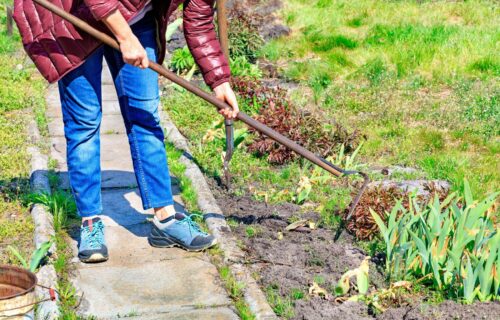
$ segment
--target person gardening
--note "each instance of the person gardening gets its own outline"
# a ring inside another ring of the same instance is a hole
[[[219,111],[226,119],[235,119],[239,111],[235,95],[229,83],[230,69],[217,39],[213,22],[214,0],[108,0],[63,0],[59,2],[61,7],[97,28],[113,35],[120,45],[120,52],[106,46],[30,0],[14,0],[14,18],[19,28],[25,49],[43,76],[50,82],[58,81],[67,149],[68,174],[72,193],[82,220],[78,257],[84,262],[99,262],[109,259],[104,236],[104,225],[99,216],[102,212],[101,194],[100,139],[99,133],[102,114],[101,85],[102,60],[106,59],[115,85],[131,151],[134,169],[144,209],[154,209],[153,227],[148,238],[151,245],[158,247],[169,247],[178,246],[189,251],[201,251],[217,243],[214,237],[202,231],[189,216],[175,211],[164,143],[164,136],[158,113],[159,97],[158,74],[148,69],[149,61],[163,62],[166,49],[165,34],[169,16],[183,3],[183,28],[187,44],[207,84],[219,99],[228,103],[233,108]]]

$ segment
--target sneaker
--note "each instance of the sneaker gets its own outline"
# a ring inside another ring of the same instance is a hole
[[[87,220],[82,224],[80,234],[80,240],[78,256],[81,261],[87,263],[93,263],[106,261],[108,258],[108,250],[105,243],[104,232],[104,225],[100,218],[97,217],[91,220]]]
[[[216,238],[202,231],[201,230],[197,223],[192,220],[192,216],[201,216],[196,214],[186,215],[178,213],[176,215],[161,221],[154,217],[152,230],[148,238],[149,243],[154,247],[168,248],[173,247],[178,247],[192,252],[201,251],[214,246],[217,242]]]

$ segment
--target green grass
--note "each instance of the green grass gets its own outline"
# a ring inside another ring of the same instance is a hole
[[[315,104],[330,117],[351,128],[357,128],[367,135],[367,141],[361,152],[363,162],[380,165],[398,164],[422,169],[427,177],[452,181],[454,190],[460,189],[463,178],[470,180],[477,197],[500,189],[500,167],[498,160],[500,145],[500,60],[498,55],[500,7],[496,1],[449,2],[445,1],[315,1],[289,0],[280,14],[292,31],[290,35],[270,42],[261,50],[261,55],[284,66],[284,73],[289,79],[298,81],[305,87],[310,87],[312,96],[302,89],[295,93],[295,100],[305,107]]]
[[[294,309],[294,304],[293,300],[299,300],[296,298],[303,295],[302,291],[299,293],[296,291],[293,292],[291,297],[289,296],[284,297],[280,295],[279,291],[279,287],[276,285],[269,285],[265,290],[266,297],[268,301],[276,315],[285,319],[290,319],[295,316]]]
[[[23,256],[29,256],[33,250],[33,234],[34,226],[29,213],[29,209],[22,199],[29,193],[29,155],[27,151],[29,141],[26,128],[28,123],[33,117],[30,108],[37,113],[44,108],[42,83],[36,75],[21,50],[19,35],[15,31],[13,36],[7,36],[6,31],[6,20],[4,4],[12,1],[0,1],[0,12],[0,263],[18,264],[18,262],[6,248],[9,245],[14,245]]]

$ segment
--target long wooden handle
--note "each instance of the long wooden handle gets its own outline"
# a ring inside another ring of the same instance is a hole
[[[301,146],[242,112],[239,112],[237,118],[244,123],[297,153],[317,165],[336,176],[341,176],[345,174],[345,170],[327,163],[310,151]],[[120,49],[118,42],[108,35],[94,28],[87,23],[46,0],[32,0],[36,3],[64,19],[83,31],[101,41],[105,44],[119,51]],[[210,103],[219,109],[231,108],[228,104],[220,100],[213,95],[208,93],[179,76],[163,67],[156,62],[150,61],[149,68],[173,82],[177,84]]]

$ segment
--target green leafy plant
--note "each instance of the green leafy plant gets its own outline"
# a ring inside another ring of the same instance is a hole
[[[249,62],[245,56],[241,56],[230,60],[230,64],[231,74],[234,76],[244,77],[258,79],[262,77],[262,73],[258,66]]]
[[[31,256],[29,263],[27,261],[18,250],[14,247],[9,245],[7,248],[10,250],[13,255],[17,258],[24,268],[29,269],[32,273],[36,271],[40,265],[42,261],[46,256],[54,241],[50,240],[41,244],[39,248],[34,251]]]
[[[179,72],[177,73],[182,73],[187,72],[193,68],[194,65],[195,67],[195,62],[193,57],[190,52],[187,46],[182,47],[184,48],[180,48],[173,51],[172,56],[170,62],[170,66],[173,70]]]
[[[437,196],[421,209],[415,195],[410,198],[410,206],[407,210],[399,201],[388,215],[385,222],[378,214],[371,210],[372,215],[379,229],[386,246],[386,270],[391,280],[415,278],[427,280],[432,288],[462,299],[467,303],[473,302],[476,298],[483,302],[498,298],[500,283],[498,276],[500,272],[500,235],[498,226],[494,222],[495,202],[499,193],[493,194],[481,201],[474,200],[468,182],[464,180],[464,188],[462,194],[453,193],[441,202]]]
[[[76,205],[71,195],[66,192],[62,191],[57,191],[51,194],[44,193],[34,194],[28,195],[27,199],[30,204],[38,203],[46,206],[49,210],[53,216],[54,228],[57,232],[58,231],[65,227],[69,218],[77,218],[77,212]]]

